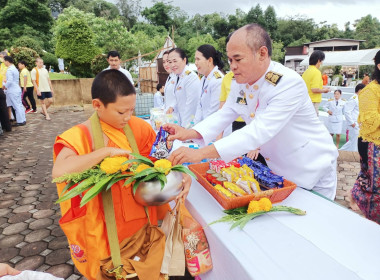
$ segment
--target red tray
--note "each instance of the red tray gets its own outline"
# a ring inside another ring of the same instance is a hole
[[[224,209],[231,209],[246,206],[253,200],[258,200],[261,198],[266,197],[270,199],[272,203],[277,203],[282,201],[289,196],[296,187],[296,184],[288,180],[284,179],[284,188],[265,190],[267,191],[262,191],[256,194],[252,194],[239,197],[228,198],[221,194],[216,190],[213,187],[206,179],[206,173],[209,168],[209,163],[202,163],[198,164],[192,164],[187,167],[194,172],[197,177],[199,183],[215,198]]]

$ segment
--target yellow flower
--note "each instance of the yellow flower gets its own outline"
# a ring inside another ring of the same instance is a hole
[[[249,204],[247,211],[248,214],[253,213],[255,213],[261,211],[260,206],[258,201],[252,200]]]
[[[125,171],[128,167],[128,165],[123,165],[121,164],[128,160],[128,158],[124,157],[107,157],[102,161],[100,165],[100,169],[108,174],[112,174],[117,172],[120,171]]]
[[[169,160],[165,159],[159,159],[161,160],[157,160],[154,164],[154,167],[159,171],[165,173],[166,176],[169,173],[172,166],[172,164]]]
[[[151,167],[152,166],[150,166],[146,164],[143,163],[139,165],[138,166],[135,171],[135,174],[139,173],[144,170]]]
[[[271,210],[272,206],[272,204],[270,200],[268,198],[264,197],[259,200],[259,205],[261,210],[263,211],[267,211]]]

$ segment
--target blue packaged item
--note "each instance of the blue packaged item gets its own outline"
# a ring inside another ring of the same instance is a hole
[[[173,145],[173,141],[169,141],[167,136],[171,135],[161,127],[160,127],[159,131],[157,135],[151,151],[149,156],[159,159],[163,159],[168,157],[170,152],[171,152]]]

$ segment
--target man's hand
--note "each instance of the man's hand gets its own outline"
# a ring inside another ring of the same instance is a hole
[[[255,150],[251,150],[251,151],[247,153],[247,157],[252,159],[255,160],[256,160],[259,154],[259,151],[261,150],[257,149]]]
[[[27,92],[26,91],[26,87],[23,88],[23,93]]]
[[[184,201],[186,198],[189,192],[192,180],[190,175],[182,173],[183,177],[183,178],[182,182],[183,188],[182,192],[175,198],[176,204],[181,198]]]
[[[176,150],[169,156],[168,160],[171,161],[173,166],[179,164],[181,164],[185,162],[195,163],[199,162],[204,159],[203,158],[202,152],[203,151],[194,149],[183,147],[181,147]]]
[[[330,110],[329,109],[327,113],[330,115],[332,115],[332,111]]]
[[[323,88],[323,92],[326,93],[328,93],[330,90],[330,88]]]
[[[168,107],[170,108],[166,111],[166,114],[172,114],[174,110],[172,107]]]
[[[351,125],[354,129],[356,126],[356,124],[354,123]]]
[[[170,135],[168,138],[169,141],[180,140],[182,141],[192,139],[198,139],[202,137],[199,133],[192,129],[186,129],[178,125],[174,124],[163,124],[163,129],[167,131]]]
[[[14,276],[20,274],[21,272],[9,266],[8,264],[0,263],[0,277],[8,275]]]
[[[36,92],[38,96],[41,96],[41,93],[39,89],[37,89]]]

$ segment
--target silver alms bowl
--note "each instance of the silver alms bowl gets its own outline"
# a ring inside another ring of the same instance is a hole
[[[183,189],[182,182],[183,178],[181,172],[171,171],[167,176],[167,182],[161,191],[161,183],[157,180],[146,182],[141,182],[137,188],[136,192],[134,196],[135,200],[140,204],[146,206],[158,206],[166,203],[175,199],[182,190]]]

